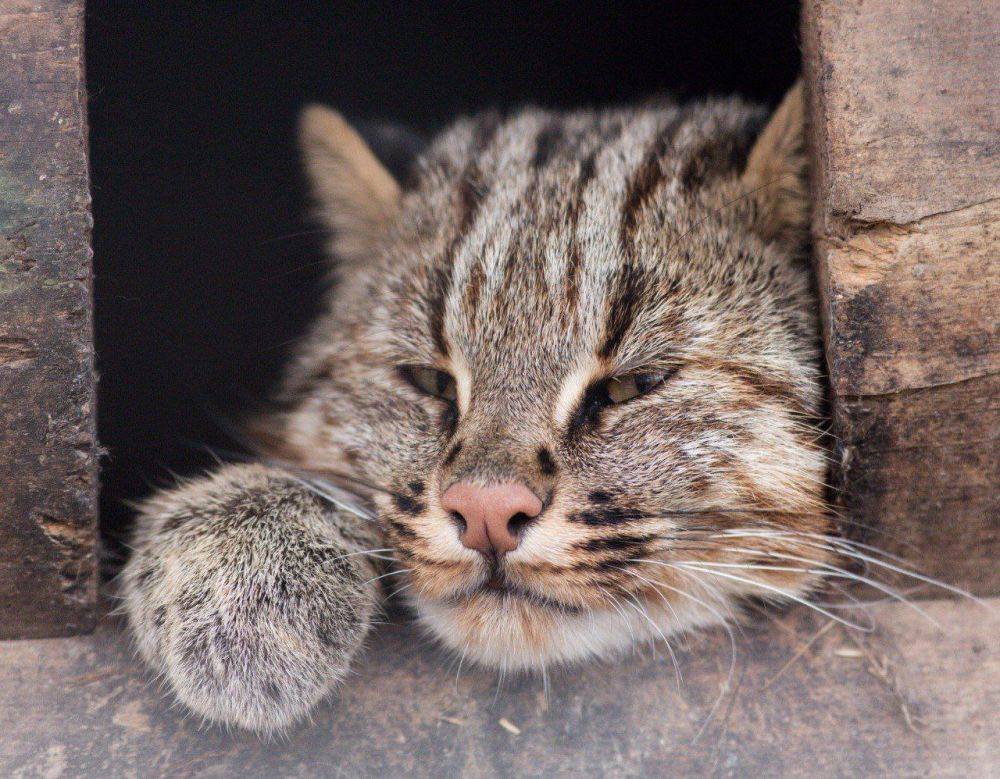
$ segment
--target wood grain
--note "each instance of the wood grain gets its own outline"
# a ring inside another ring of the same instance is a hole
[[[1000,457],[1000,105],[997,74],[1000,63],[1000,3],[963,0],[902,4],[889,0],[806,0],[803,11],[803,39],[817,189],[814,231],[831,389],[834,432],[838,439],[839,499],[853,520],[868,526],[882,547],[911,558],[929,573],[982,593],[1000,593]]]
[[[92,339],[90,226],[81,40],[83,2],[0,0],[0,637],[36,637],[74,634],[92,629],[96,603],[96,568],[95,564],[97,463],[94,424],[94,380]]]
[[[3,776],[267,776],[506,777],[757,777],[996,776],[1000,772],[997,622],[990,610],[968,601],[921,604],[942,629],[902,604],[870,607],[877,630],[866,635],[796,610],[765,626],[737,631],[734,671],[730,674],[732,649],[722,632],[688,638],[674,647],[683,681],[679,684],[667,653],[643,651],[613,663],[551,670],[547,695],[541,678],[509,675],[499,683],[496,673],[465,665],[457,675],[453,658],[428,647],[416,627],[393,622],[379,628],[364,656],[334,698],[320,706],[312,720],[273,740],[207,726],[180,710],[136,661],[125,638],[108,625],[89,638],[0,643],[0,771]],[[519,735],[503,727],[501,718],[517,727]]]

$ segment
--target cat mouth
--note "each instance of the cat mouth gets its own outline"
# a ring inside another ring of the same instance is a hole
[[[569,614],[579,614],[584,610],[578,606],[557,600],[511,582],[499,571],[494,570],[486,580],[471,590],[455,596],[450,599],[453,605],[469,605],[476,596],[491,597],[500,600],[508,599],[523,601],[536,606]]]

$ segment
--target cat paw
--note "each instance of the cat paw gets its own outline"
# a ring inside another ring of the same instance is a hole
[[[123,572],[123,599],[140,653],[165,679],[178,698],[194,712],[214,722],[265,732],[281,730],[303,717],[345,674],[364,640],[376,606],[375,569],[361,549],[338,531],[336,512],[296,482],[257,466],[238,466],[156,496],[143,507],[135,540],[136,551]]]

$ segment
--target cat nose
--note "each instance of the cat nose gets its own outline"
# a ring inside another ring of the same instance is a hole
[[[463,546],[489,556],[496,556],[513,550],[518,546],[522,529],[542,512],[542,504],[538,497],[524,485],[516,483],[507,483],[482,486],[466,482],[460,482],[449,487],[442,496],[442,507],[465,524],[459,535]]]

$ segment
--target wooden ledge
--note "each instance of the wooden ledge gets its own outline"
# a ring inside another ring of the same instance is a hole
[[[203,725],[178,710],[134,659],[123,636],[109,623],[90,637],[0,643],[0,776],[95,776],[291,776],[362,775],[381,776],[623,776],[627,775],[822,776],[1000,776],[1000,655],[997,647],[999,599],[988,610],[971,602],[931,601],[920,605],[944,627],[940,630],[904,605],[871,606],[878,629],[868,636],[851,634],[836,623],[797,611],[738,637],[738,662],[729,686],[730,646],[724,634],[689,639],[677,653],[683,677],[680,691],[669,659],[660,649],[613,665],[595,665],[552,674],[547,700],[540,679],[507,679],[497,691],[497,675],[465,666],[457,677],[454,662],[423,642],[413,628],[399,622],[384,626],[338,698],[322,706],[311,722],[272,742]]]

